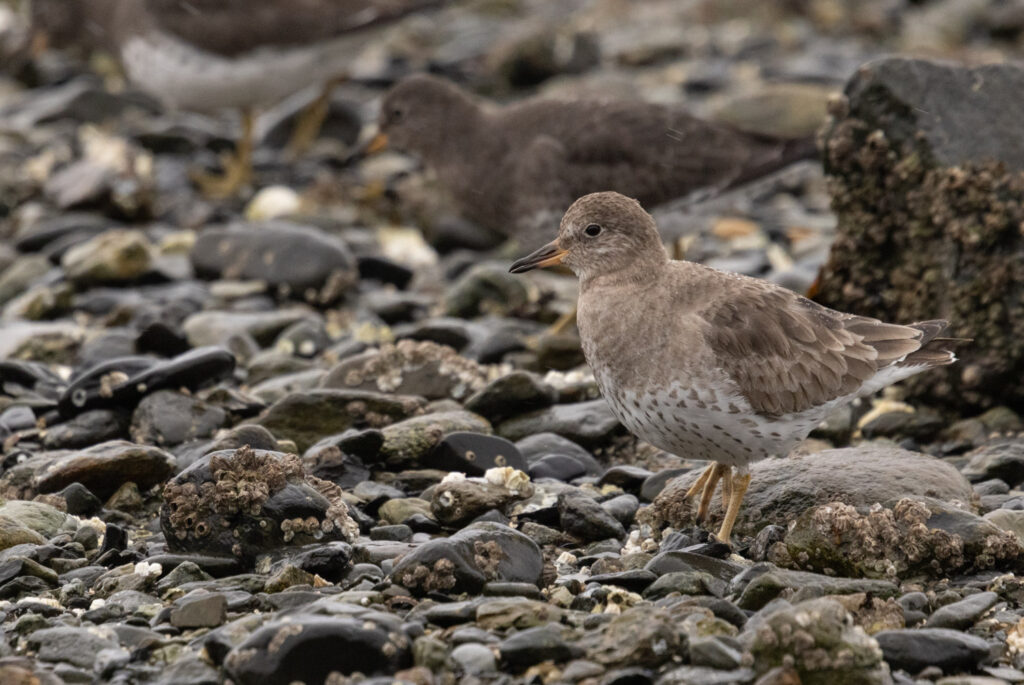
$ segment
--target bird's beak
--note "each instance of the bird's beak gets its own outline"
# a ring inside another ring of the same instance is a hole
[[[382,132],[378,132],[369,142],[364,149],[366,155],[378,153],[388,148],[388,137],[386,133]]]
[[[567,255],[569,251],[562,248],[556,239],[527,256],[514,262],[510,268],[510,273],[523,273],[538,268],[543,268],[561,264]]]

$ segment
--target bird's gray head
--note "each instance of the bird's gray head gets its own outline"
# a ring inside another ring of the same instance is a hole
[[[627,279],[640,277],[652,273],[668,259],[654,220],[637,201],[614,192],[599,192],[580,197],[566,212],[562,219],[557,239],[512,265],[511,272],[518,273],[557,264],[565,264],[584,281],[603,275],[614,275]]]
[[[380,134],[375,147],[388,147],[419,156],[430,162],[450,151],[461,149],[466,140],[470,125],[479,114],[479,107],[472,98],[453,84],[437,77],[422,74],[408,77],[393,87],[383,99],[378,121]]]

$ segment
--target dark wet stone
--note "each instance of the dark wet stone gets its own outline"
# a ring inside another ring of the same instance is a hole
[[[165,388],[188,388],[194,390],[230,375],[235,365],[234,355],[221,348],[205,347],[196,349],[169,360],[161,361],[146,357],[131,357],[105,362],[84,372],[73,380],[61,398],[59,406],[62,415],[70,417],[88,409],[111,407],[134,408],[141,396]]]
[[[761,563],[748,568],[734,578],[730,586],[730,595],[739,594],[736,604],[743,610],[758,610],[788,590],[795,593],[793,597],[795,601],[826,595],[853,594],[863,592],[882,598],[894,597],[899,594],[897,584],[888,581],[861,579],[838,578],[812,573],[779,569],[768,563]]]
[[[416,592],[424,594],[434,591],[453,593],[478,591],[486,582],[497,581],[536,583],[540,580],[543,563],[539,548],[532,540],[514,529],[496,523],[474,523],[448,538],[436,539],[421,545],[405,556],[396,564],[392,574],[395,581]]]
[[[962,472],[969,480],[975,483],[993,478],[1000,479],[1010,486],[1014,487],[1024,482],[1024,439],[1015,438],[998,440],[980,447],[965,455],[969,460]]]
[[[654,474],[647,470],[640,467],[629,465],[617,465],[605,470],[598,482],[598,486],[609,485],[615,485],[630,493],[640,495],[644,482]]]
[[[224,662],[225,670],[238,685],[288,685],[293,682],[319,683],[325,681],[332,671],[347,675],[357,672],[367,676],[392,674],[412,664],[409,640],[400,632],[394,633],[389,626],[358,618],[296,615],[285,621],[273,622],[259,629],[229,653]],[[332,655],[329,660],[322,657],[326,654]]]
[[[223,409],[209,404],[195,397],[171,390],[162,390],[151,394],[142,399],[132,416],[131,435],[136,442],[163,445],[176,445],[193,439],[208,437],[227,421],[227,414]]]
[[[404,289],[415,275],[412,270],[385,257],[377,255],[360,255],[357,260],[360,278],[393,284],[400,289]]]
[[[348,543],[337,541],[332,541],[325,543],[318,543],[301,548],[298,552],[289,554],[287,561],[292,565],[311,574],[317,575],[331,582],[338,582],[348,573],[352,566],[353,549]]]
[[[665,469],[650,476],[646,479],[641,487],[640,496],[642,501],[647,502],[653,502],[666,486],[669,482],[692,470],[685,468],[678,468],[676,469]]]
[[[935,611],[927,620],[925,627],[930,628],[946,628],[956,630],[966,630],[971,627],[990,609],[999,601],[999,596],[994,592],[981,592],[970,595],[959,601],[944,605]]]
[[[377,526],[370,530],[370,540],[408,541],[412,537],[413,531],[409,526],[402,524]]]
[[[601,503],[601,507],[626,527],[632,524],[639,507],[639,501],[634,495],[628,494],[624,494],[612,498]]]
[[[346,293],[359,278],[355,259],[345,243],[339,239],[314,228],[281,222],[269,222],[257,225],[239,225],[226,228],[207,229],[200,234],[191,253],[191,260],[197,274],[204,277],[264,281],[273,287],[282,288],[296,296],[327,303]],[[310,290],[315,296],[307,297]]]
[[[716,597],[723,597],[729,584],[703,571],[690,570],[692,571],[677,571],[665,573],[657,577],[657,580],[648,586],[643,594],[645,598],[656,599],[676,593],[686,596],[712,595]]]
[[[175,601],[172,607],[170,615],[170,622],[173,626],[181,628],[192,628],[215,627],[225,622],[227,614],[227,601],[224,595],[219,593],[199,592],[193,592]]]
[[[953,630],[938,628],[884,630],[874,636],[884,655],[885,659],[893,669],[902,669],[912,673],[917,673],[929,666],[934,666],[947,673],[973,669],[989,655],[989,644],[982,638]]]
[[[535,664],[545,661],[562,662],[581,655],[581,650],[563,639],[560,629],[555,625],[549,625],[522,630],[501,641],[497,646],[503,666],[513,671],[521,671]]]
[[[696,636],[689,639],[689,649],[690,663],[695,666],[704,666],[720,670],[730,670],[740,668],[742,660],[742,648],[731,639],[721,636]]]
[[[465,405],[467,409],[483,416],[493,422],[521,414],[549,407],[557,401],[557,391],[535,374],[524,371],[515,371],[491,382],[485,387],[467,399]]]
[[[604,399],[578,403],[557,405],[552,407],[521,415],[503,422],[497,428],[498,434],[511,440],[516,441],[535,434],[548,432],[557,434],[585,446],[602,444],[622,427],[612,413]]]
[[[57,493],[65,500],[68,513],[73,515],[89,517],[99,511],[102,506],[102,502],[91,492],[85,486],[78,482],[73,482],[62,490]]]
[[[350,517],[337,485],[306,476],[299,457],[244,447],[238,450],[213,453],[196,462],[164,487],[160,522],[170,550],[233,557],[250,561],[255,555],[288,544],[308,544],[318,540],[326,541],[352,539],[358,534],[358,527]]]
[[[551,433],[540,433],[528,436],[516,442],[517,447],[530,465],[550,455],[562,455],[571,457],[584,466],[591,475],[599,475],[604,469],[589,452],[578,444],[562,436]]]
[[[574,457],[558,454],[549,454],[533,461],[528,467],[527,472],[534,481],[547,478],[567,482],[587,474],[587,467]]]
[[[304,451],[323,437],[341,433],[349,428],[364,426],[372,421],[395,421],[403,419],[418,412],[422,406],[422,400],[409,396],[392,396],[374,392],[330,389],[319,389],[288,395],[268,408],[257,421],[277,437],[293,440],[300,450]]]
[[[946,425],[946,421],[936,412],[921,409],[913,412],[893,411],[882,414],[860,427],[863,438],[870,440],[881,437],[900,438],[910,437],[924,441],[931,439]]]
[[[78,449],[106,441],[127,437],[130,416],[126,411],[105,409],[97,409],[84,412],[63,423],[47,428],[43,441],[44,447],[51,449]]]
[[[587,582],[595,582],[604,585],[612,585],[621,587],[632,592],[641,592],[657,579],[657,576],[649,571],[641,569],[630,570],[608,573],[596,574],[589,577]]]
[[[35,631],[27,637],[29,647],[35,651],[38,659],[44,662],[61,662],[91,670],[97,655],[101,650],[116,648],[117,644],[114,640],[102,638],[85,628],[65,627],[55,627]]]
[[[769,525],[759,531],[745,554],[753,561],[764,561],[768,559],[769,548],[776,543],[780,542],[784,539],[786,531],[784,527],[777,525]]]
[[[560,528],[571,535],[585,542],[600,540],[610,538],[621,539],[625,537],[625,531],[622,524],[591,497],[582,494],[570,493],[563,493],[558,496],[558,508],[560,519]]]
[[[26,478],[29,482],[28,491],[22,494],[56,492],[75,482],[81,483],[100,499],[106,499],[126,482],[134,482],[142,491],[162,482],[173,473],[175,461],[171,455],[156,447],[140,445],[125,441],[109,441],[83,450],[70,453],[42,453],[8,470],[0,480],[0,484],[21,482],[23,474],[34,474]]]
[[[468,476],[479,476],[491,468],[508,466],[520,470],[526,470],[527,465],[515,444],[503,438],[479,433],[463,432],[448,433],[435,448],[420,460],[421,465],[431,468],[464,473]]]
[[[922,592],[909,592],[899,597],[897,601],[903,610],[904,620],[907,627],[911,627],[926,619],[929,608],[929,601],[927,596]]]
[[[648,562],[644,569],[660,576],[666,573],[685,571],[694,571],[705,572],[722,581],[729,582],[744,570],[743,566],[732,562],[682,550],[671,550],[660,553]]]

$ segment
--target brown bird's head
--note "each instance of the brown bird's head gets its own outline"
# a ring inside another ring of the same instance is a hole
[[[468,95],[453,84],[437,77],[420,74],[403,79],[387,93],[382,103],[378,121],[379,135],[370,145],[372,151],[387,147],[419,156],[428,162],[435,161],[446,154],[459,152],[465,144],[469,127],[480,113],[478,104]]]
[[[668,257],[653,219],[637,201],[615,192],[599,192],[580,197],[566,212],[562,219],[557,239],[513,264],[510,272],[519,273],[564,263],[584,282],[598,276],[615,274],[626,279],[649,274],[668,261]]]

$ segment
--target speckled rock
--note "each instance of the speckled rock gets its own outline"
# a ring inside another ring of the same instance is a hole
[[[214,452],[193,464],[164,487],[160,521],[170,549],[176,551],[231,556],[250,561],[256,554],[288,544],[301,545],[316,541],[351,540],[358,534],[358,527],[350,517],[338,485],[305,474],[298,456],[243,447],[233,451]]]
[[[974,494],[968,482],[952,465],[930,456],[893,447],[865,444],[857,447],[829,450],[811,454],[795,454],[785,459],[766,459],[752,464],[753,479],[737,520],[736,533],[750,536],[769,524],[786,525],[812,507],[836,501],[856,507],[864,507],[906,496],[923,495],[949,502],[970,503]],[[699,475],[699,469],[672,480],[657,497],[650,513],[677,529],[694,524],[695,503],[682,496]],[[723,514],[718,497],[711,505],[709,526],[718,525]]]
[[[854,625],[850,614],[837,601],[822,598],[811,600],[777,610],[762,617],[742,635],[754,657],[755,671],[761,675],[787,662],[792,663],[804,685],[887,685],[892,682],[888,665],[883,661],[882,652],[877,643],[860,628]]]
[[[364,390],[420,396],[430,399],[451,398],[462,399],[485,386],[486,369],[474,361],[461,357],[453,348],[428,341],[402,340],[397,343],[347,358],[330,370],[320,383],[320,387]]]

